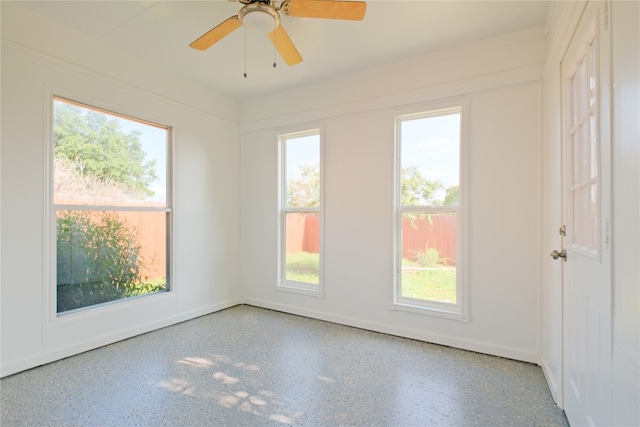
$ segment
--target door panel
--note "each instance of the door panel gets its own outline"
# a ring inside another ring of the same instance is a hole
[[[608,5],[604,2],[589,2],[562,62],[563,100],[563,184],[562,188],[563,216],[566,226],[566,236],[563,243],[566,250],[566,260],[563,264],[563,296],[564,407],[571,425],[609,425],[611,420],[611,258],[608,238],[610,211],[610,100],[609,32],[606,16]]]

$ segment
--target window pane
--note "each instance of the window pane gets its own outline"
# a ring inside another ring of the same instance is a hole
[[[586,182],[590,180],[591,169],[590,164],[591,156],[590,147],[591,149],[590,126],[590,122],[585,122],[580,126],[581,136],[581,151],[579,160],[581,164],[580,166],[581,174],[580,179],[580,183]]]
[[[585,115],[588,101],[586,97],[589,83],[587,80],[587,69],[586,55],[578,65],[576,72],[575,81],[575,86],[576,94],[575,98],[577,102],[574,107],[576,111],[577,117],[576,124],[580,122],[580,119]]]
[[[116,300],[167,290],[167,235],[168,213],[131,211],[123,212],[101,211],[61,210],[57,214],[57,239],[56,243],[57,277],[57,313]]]
[[[53,127],[54,145],[54,204],[130,206],[167,206],[167,172],[168,132],[166,128],[124,118],[120,116],[59,99],[54,99],[54,123]]]
[[[573,110],[572,122],[566,138],[569,147],[568,156],[568,161],[572,169],[569,185],[570,196],[569,201],[569,235],[573,246],[580,250],[587,251],[593,254],[597,254],[599,247],[599,235],[600,219],[598,214],[599,204],[597,187],[599,168],[598,161],[599,139],[596,109],[597,103],[597,87],[595,53],[596,46],[592,43],[583,54],[575,73],[570,79],[570,87],[572,94],[568,108]]]
[[[402,260],[401,297],[408,298],[436,301],[456,304],[456,213],[404,213],[402,215]]]
[[[582,220],[583,216],[582,209],[581,197],[581,193],[579,188],[571,191],[571,205],[573,216],[571,220],[573,228],[573,236],[572,243],[581,246],[583,245]]]
[[[589,105],[592,106],[596,105],[597,97],[597,53],[595,40],[593,40],[589,46],[588,56],[590,60],[589,75]]]
[[[319,284],[319,215],[316,213],[286,213],[286,259],[285,280],[302,282],[314,284]]]
[[[453,206],[459,204],[458,192],[459,188],[460,137],[460,113],[405,119],[400,121],[401,173],[401,205],[406,206]]]
[[[588,174],[588,179],[597,178],[598,174],[598,145],[597,122],[597,116],[595,112],[594,112],[589,115],[590,129],[590,143],[589,150],[591,154],[590,163],[591,170],[589,176]]]
[[[599,214],[599,202],[598,187],[597,183],[591,184],[591,189],[590,196],[591,194],[590,207],[591,209],[592,245],[591,249],[596,252],[599,248],[599,225],[600,221]]]
[[[318,207],[320,204],[320,136],[317,134],[287,138],[284,142],[286,165],[285,176],[286,188],[286,207]]]
[[[571,136],[571,153],[572,157],[571,161],[572,169],[572,180],[570,185],[575,185],[580,182],[580,167],[581,145],[581,134],[578,127],[576,132]]]
[[[582,215],[581,240],[582,245],[586,248],[591,248],[592,243],[591,234],[592,229],[591,224],[592,219],[590,214],[592,210],[590,205],[591,199],[591,190],[590,186],[586,186],[581,188]]]

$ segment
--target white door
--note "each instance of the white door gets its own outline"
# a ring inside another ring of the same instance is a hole
[[[610,37],[606,2],[592,2],[588,3],[562,63],[563,103],[563,218],[566,228],[563,240],[566,257],[563,263],[563,374],[564,406],[569,421],[573,426],[586,425],[611,425],[611,360],[612,356],[611,299],[610,200]]]

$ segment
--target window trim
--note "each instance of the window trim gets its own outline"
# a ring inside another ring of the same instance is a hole
[[[119,108],[109,107],[107,103],[89,99],[67,90],[45,84],[44,93],[43,123],[44,165],[44,235],[43,258],[44,265],[43,274],[45,309],[44,323],[45,329],[61,323],[78,321],[96,316],[105,311],[120,310],[128,306],[146,304],[159,299],[175,299],[174,270],[174,229],[175,219],[174,196],[174,140],[173,127],[156,121],[141,119],[135,114],[124,112],[114,112]],[[84,108],[93,109],[117,117],[165,129],[167,133],[166,160],[166,206],[160,207],[58,204],[54,203],[54,189],[53,168],[54,158],[53,142],[54,104],[55,99]],[[56,272],[57,252],[56,244],[57,238],[56,212],[60,210],[119,211],[164,212],[168,215],[166,235],[166,256],[167,270],[166,281],[167,291],[115,300],[58,313],[57,308]]]
[[[393,249],[394,276],[391,309],[395,311],[401,311],[456,320],[466,323],[470,322],[469,315],[469,299],[468,268],[469,253],[468,236],[468,197],[469,105],[467,97],[440,102],[423,104],[395,110],[394,115],[394,182]],[[413,206],[403,208],[401,204],[401,158],[400,121],[413,118],[435,117],[452,112],[460,112],[459,183],[459,204],[456,208],[432,206]],[[456,221],[456,300],[455,304],[401,297],[402,257],[402,215],[407,212],[435,213],[442,212],[455,212],[457,216]]]
[[[278,154],[278,216],[277,271],[277,278],[275,290],[298,294],[324,298],[324,186],[324,126],[320,124],[311,124],[307,125],[277,130]],[[319,207],[286,207],[286,201],[287,190],[286,185],[286,152],[284,146],[287,139],[302,137],[312,135],[319,135],[320,181]],[[319,217],[319,281],[318,285],[285,279],[286,265],[286,213],[317,213]]]

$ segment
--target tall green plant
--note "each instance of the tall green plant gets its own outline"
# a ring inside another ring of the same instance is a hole
[[[166,286],[164,282],[145,283],[141,271],[145,265],[140,255],[140,248],[135,230],[131,228],[115,214],[107,212],[93,213],[86,211],[61,211],[57,221],[57,310],[61,312],[123,298],[130,296],[162,290]]]
[[[427,268],[433,268],[447,266],[450,260],[450,259],[445,257],[441,257],[440,251],[434,248],[430,248],[427,244],[424,250],[419,250],[414,252],[414,257],[415,263],[422,267]]]

